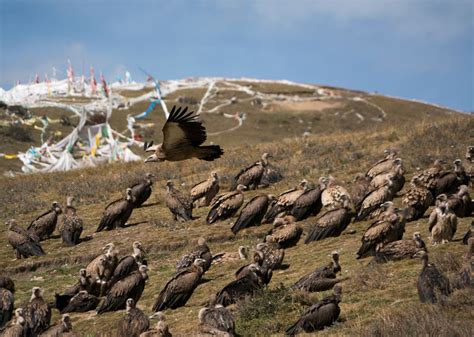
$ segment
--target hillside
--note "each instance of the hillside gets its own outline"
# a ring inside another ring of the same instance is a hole
[[[64,204],[67,195],[75,195],[79,215],[83,217],[85,224],[84,236],[93,237],[72,248],[63,247],[59,236],[42,243],[47,256],[17,261],[5,237],[6,227],[0,227],[0,269],[12,276],[17,286],[16,305],[28,302],[32,286],[42,286],[47,301],[52,301],[55,293],[76,282],[78,271],[97,255],[106,243],[114,241],[122,255],[129,254],[133,240],[140,240],[148,253],[150,278],[138,306],[149,315],[155,298],[173,273],[176,260],[193,246],[200,236],[207,237],[212,253],[235,252],[240,245],[254,247],[272,226],[265,225],[245,230],[234,236],[230,230],[233,219],[212,225],[204,223],[208,208],[196,209],[197,219],[183,224],[173,222],[163,202],[166,181],[171,178],[180,190],[188,190],[193,184],[206,178],[210,170],[216,170],[221,178],[221,190],[226,191],[238,170],[256,160],[266,151],[273,155],[272,163],[283,171],[285,180],[264,190],[245,192],[245,201],[260,192],[277,194],[295,185],[303,178],[313,182],[323,175],[331,175],[349,188],[355,174],[364,171],[381,157],[383,150],[389,146],[398,148],[403,159],[407,180],[420,168],[427,168],[434,158],[442,158],[450,162],[464,156],[466,145],[474,143],[474,117],[427,104],[336,88],[244,80],[233,80],[230,87],[226,80],[204,105],[202,117],[210,134],[208,141],[224,146],[225,154],[223,158],[211,163],[194,160],[175,163],[146,164],[142,162],[118,163],[72,171],[0,177],[0,211],[4,220],[14,217],[21,226],[26,226],[55,200]],[[328,262],[330,251],[339,250],[343,275],[351,278],[344,283],[340,319],[335,325],[318,334],[324,336],[363,336],[412,335],[471,336],[474,322],[473,290],[457,291],[444,306],[419,304],[415,285],[422,263],[416,259],[376,266],[368,265],[370,259],[356,260],[355,255],[368,222],[351,223],[341,236],[306,245],[301,240],[297,246],[286,250],[285,261],[289,268],[275,271],[269,287],[256,297],[233,308],[238,333],[244,336],[281,334],[310,303],[322,298],[326,293],[291,295],[286,289],[303,275]],[[213,265],[205,275],[206,282],[198,287],[185,307],[165,312],[171,332],[176,336],[188,336],[196,333],[198,311],[211,295],[235,278],[233,273],[245,262],[239,260]],[[134,210],[128,228],[94,234],[105,205],[123,195],[125,188],[141,178],[146,171],[155,174],[154,192],[148,202],[151,206]],[[446,273],[454,273],[466,249],[459,241],[473,219],[464,218],[460,219],[454,242],[429,248],[430,258]],[[121,311],[97,316],[93,312],[71,315],[75,331],[85,336],[112,336],[117,320],[125,313]],[[183,101],[196,111],[209,86],[171,89],[164,93],[168,107]],[[111,125],[118,130],[126,129],[125,116],[143,112],[149,104],[145,99],[128,109],[114,110]],[[0,134],[3,152],[23,150],[38,140],[39,134],[33,134],[34,142],[8,142],[2,127]],[[417,230],[428,243],[427,217],[407,224],[405,237],[410,237]],[[146,122],[155,123],[157,131],[148,138],[160,142],[163,112],[158,108]],[[241,127],[234,131],[211,135],[235,126],[237,122],[222,115],[245,111],[246,117]],[[121,96],[133,98],[147,93],[149,89],[118,91]],[[0,158],[1,170],[18,170],[13,161]],[[306,233],[314,218],[301,222]],[[48,114],[50,110],[31,109],[34,114]],[[227,104],[215,112],[211,110],[220,104]],[[54,311],[53,321],[60,316]]]

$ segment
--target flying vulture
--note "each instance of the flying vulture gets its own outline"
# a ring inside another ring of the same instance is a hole
[[[187,113],[187,107],[183,109],[174,106],[171,111],[165,124],[162,130],[163,134],[163,143],[158,145],[145,144],[145,152],[155,152],[144,161],[146,162],[179,161],[195,158],[207,161],[212,161],[220,157],[225,152],[217,145],[200,146],[206,141],[206,131],[198,117],[191,112]]]
[[[148,199],[151,195],[153,182],[152,178],[154,178],[154,175],[150,173],[146,173],[143,180],[140,182],[131,186],[132,194],[132,198],[133,196],[134,200],[133,204],[134,208],[138,208],[142,206]]]
[[[59,214],[63,212],[59,204],[55,200],[52,204],[51,209],[42,214],[35,219],[31,223],[28,227],[27,230],[31,233],[39,237],[41,241],[49,238],[55,230]]]
[[[214,171],[212,171],[208,179],[200,182],[193,186],[190,193],[193,203],[196,203],[197,207],[209,206],[212,200],[218,193],[220,188],[219,185],[219,181],[217,173]]]
[[[266,213],[269,206],[272,201],[276,200],[274,195],[261,194],[256,196],[246,203],[242,209],[237,219],[231,229],[231,231],[235,234],[242,229],[247,228],[252,226],[256,226],[260,225],[262,220]]]
[[[111,230],[118,227],[123,227],[126,223],[131,215],[134,207],[135,200],[132,195],[132,189],[127,187],[126,192],[126,197],[114,201],[108,204],[105,209],[101,220],[96,232],[99,232],[103,230]]]
[[[417,253],[415,257],[420,257],[423,261],[423,267],[421,272],[418,278],[417,286],[419,298],[422,303],[435,303],[439,300],[438,296],[447,296],[452,292],[451,287],[448,278],[441,273],[433,263],[429,263],[428,254],[426,251],[422,250]]]
[[[34,234],[17,225],[16,221],[14,219],[10,219],[5,223],[8,227],[7,237],[9,244],[13,247],[17,259],[21,259],[22,257],[27,258],[31,256],[41,256],[45,254],[39,242],[39,238]]]
[[[62,238],[63,243],[68,246],[72,246],[78,244],[80,241],[80,237],[83,230],[83,220],[77,215],[76,208],[72,205],[74,198],[72,197],[67,197],[66,207],[60,220],[58,228],[60,234]]]
[[[206,220],[208,224],[212,224],[218,220],[224,220],[234,215],[242,205],[244,200],[244,196],[243,191],[247,188],[243,185],[238,185],[236,190],[229,192],[216,196],[211,204],[211,208],[207,216]]]
[[[166,186],[166,194],[165,199],[166,205],[172,214],[173,220],[183,222],[190,220],[192,220],[193,203],[192,199],[188,196],[183,194],[175,188],[172,181],[167,181]]]
[[[149,329],[150,325],[150,321],[147,315],[144,314],[143,311],[136,307],[135,301],[130,297],[126,302],[126,314],[119,320],[118,325],[118,330],[117,337],[139,337],[141,333],[145,332]]]

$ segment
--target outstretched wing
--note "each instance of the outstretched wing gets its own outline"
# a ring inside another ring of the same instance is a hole
[[[163,134],[163,149],[167,152],[174,151],[192,146],[193,147],[201,145],[206,139],[206,134],[205,129],[202,125],[202,122],[198,121],[197,116],[192,114],[194,112],[187,112],[187,107],[182,110],[174,106],[170,113],[169,117],[162,130]]]

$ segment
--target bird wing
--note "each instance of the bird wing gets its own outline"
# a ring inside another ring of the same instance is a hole
[[[193,186],[190,192],[191,197],[196,198],[197,198],[204,195],[205,194],[211,189],[212,185],[213,184],[207,180],[209,179],[207,179],[198,183]]]
[[[192,114],[194,112],[187,112],[187,107],[182,110],[174,106],[162,130],[163,134],[163,150],[166,152],[179,150],[181,148],[193,147],[201,145],[206,139],[206,134],[205,129],[202,125],[202,122],[197,121],[197,116]]]

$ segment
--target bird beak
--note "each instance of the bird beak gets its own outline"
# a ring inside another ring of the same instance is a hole
[[[155,146],[151,146],[146,149],[145,152],[155,152],[158,148],[159,145],[153,145]]]
[[[152,155],[147,158],[146,158],[144,162],[146,163],[151,162],[158,162],[160,161],[157,155],[155,154]]]

